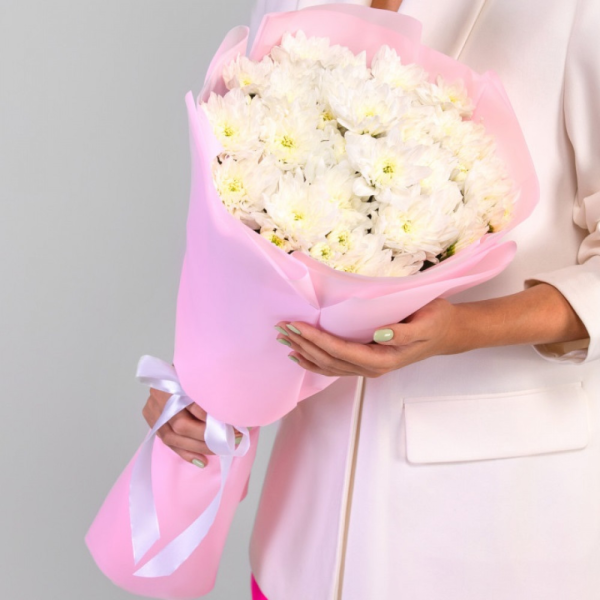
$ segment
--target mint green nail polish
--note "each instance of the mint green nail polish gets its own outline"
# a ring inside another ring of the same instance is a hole
[[[289,333],[283,328],[279,326],[275,326],[275,329],[279,332],[287,336],[289,336]]]
[[[287,346],[291,346],[291,342],[289,340],[282,338],[277,338],[277,340],[278,342]]]
[[[296,334],[301,335],[301,333],[297,328],[290,324],[287,324],[287,328],[292,331],[292,332]]]
[[[373,340],[376,342],[385,342],[389,341],[393,338],[394,334],[393,330],[389,329],[382,329],[374,331]]]
[[[198,459],[192,459],[192,463],[201,468],[205,468],[205,464],[202,460]]]
[[[299,363],[299,359],[297,357],[290,355],[288,355],[288,358],[296,363]]]

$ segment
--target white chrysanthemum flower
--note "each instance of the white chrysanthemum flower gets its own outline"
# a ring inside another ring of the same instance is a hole
[[[307,114],[299,110],[280,111],[272,110],[263,120],[260,131],[260,138],[264,143],[265,151],[275,157],[279,162],[280,167],[285,170],[293,169],[299,166],[305,165],[310,156],[322,152],[327,152],[327,144],[321,144],[327,137],[323,130],[317,129],[314,125],[314,115]]]
[[[438,105],[444,110],[449,110],[453,109],[457,110],[462,117],[471,117],[474,107],[473,102],[468,93],[462,80],[458,80],[452,83],[446,82],[439,74],[435,84],[431,83],[424,83],[415,88],[415,93],[424,105]]]
[[[278,191],[265,199],[265,209],[277,228],[285,232],[289,240],[296,246],[305,251],[319,241],[325,241],[325,237],[335,226],[339,212],[336,204],[328,201],[326,190],[321,186],[314,186],[307,183],[300,168],[293,172],[287,172],[280,178]]]
[[[429,145],[437,143],[433,134],[436,130],[435,119],[435,108],[431,106],[425,106],[413,104],[402,116],[395,128],[399,131],[403,142],[408,145]]]
[[[343,254],[354,248],[360,239],[362,239],[366,233],[365,228],[352,228],[341,225],[337,225],[327,236],[328,243],[335,252],[339,254]]]
[[[328,104],[324,103],[322,100],[318,100],[316,104],[317,106],[317,119],[316,126],[320,129],[331,129],[338,133],[339,133],[336,117],[331,109]]]
[[[386,252],[383,248],[383,237],[358,230],[355,235],[351,235],[347,242],[348,247],[343,253],[337,252],[330,263],[335,269],[341,270],[346,272],[363,274],[367,271],[372,274],[380,269],[381,265],[391,261],[391,252]]]
[[[318,82],[318,87],[321,93],[321,98],[320,102],[325,105],[332,114],[334,118],[337,118],[335,107],[344,104],[348,91],[363,85],[366,81],[372,81],[370,69],[363,65],[354,65],[350,64],[329,70],[324,69],[319,71]]]
[[[253,61],[243,55],[239,54],[236,58],[228,64],[224,65],[222,73],[225,84],[228,89],[240,88],[247,94],[260,94],[267,84],[269,77],[275,66],[273,61],[270,56],[266,55],[260,62]]]
[[[349,66],[359,70],[364,73],[365,78],[369,77],[370,71],[367,65],[366,55],[366,51],[362,51],[356,55],[348,48],[340,45],[335,45],[330,47],[328,55],[320,60],[320,64],[325,68],[330,69],[337,69]]]
[[[315,146],[314,151],[308,158],[306,164],[303,166],[305,170],[305,174],[310,181],[315,180],[311,174],[318,164],[322,163],[328,168],[332,168],[341,163],[348,163],[345,151],[345,140],[338,130],[333,128],[328,128],[325,130],[321,130],[322,134],[318,146]]]
[[[358,135],[351,132],[346,133],[346,148],[350,162],[363,177],[355,180],[354,193],[359,196],[366,196],[375,195],[387,189],[400,193],[430,175],[432,171],[429,167],[419,165],[418,160],[424,151],[424,147],[409,147],[403,144],[399,131],[392,130],[386,137],[374,138],[367,135]]]
[[[514,212],[514,206],[517,198],[517,194],[512,188],[511,182],[504,181],[490,182],[487,185],[487,193],[482,191],[482,196],[477,199],[477,209],[484,221],[488,224],[490,232],[496,232],[505,228],[511,220]],[[470,186],[472,191],[474,186]]]
[[[416,254],[424,251],[427,260],[433,262],[438,261],[436,257],[444,252],[458,237],[458,231],[451,216],[437,209],[434,202],[421,199],[402,207],[389,204],[380,207],[373,231],[383,236],[386,240],[386,246],[406,254]]]
[[[466,177],[464,184],[464,192],[465,204],[475,207],[477,211],[489,225],[491,231],[498,231],[504,228],[511,218],[513,206],[516,199],[516,193],[513,182],[507,176],[504,165],[496,156],[488,156],[484,160],[476,161]]]
[[[450,180],[452,173],[458,166],[459,162],[457,157],[450,151],[440,147],[438,143],[437,145],[421,146],[420,151],[414,158],[415,164],[430,168],[430,174],[419,180],[421,194],[430,194],[438,190],[445,189],[449,184],[456,192],[460,200],[462,200],[459,188],[456,183]]]
[[[514,209],[517,198],[516,192],[511,192],[511,193],[503,197],[495,204],[487,209],[483,214],[484,219],[487,219],[489,223],[489,231],[494,233],[504,229],[512,220],[514,213]]]
[[[453,135],[446,136],[442,141],[442,145],[453,152],[458,159],[458,164],[455,171],[452,176],[453,181],[463,184],[470,170],[476,161],[480,161],[485,159],[493,153],[495,146],[493,137],[487,134],[483,126],[469,121],[463,121],[454,128]]]
[[[381,274],[382,276],[397,277],[402,277],[414,274],[421,270],[427,257],[424,252],[421,251],[414,254],[393,253],[393,259]]]
[[[334,114],[340,124],[353,133],[362,134],[378,135],[385,132],[397,124],[402,116],[410,106],[410,100],[395,93],[389,85],[370,79],[352,86],[340,85],[330,87],[328,99]]]
[[[346,148],[346,140],[344,136],[337,130],[327,130],[326,135],[327,142],[331,150],[331,155],[336,163],[348,162]]]
[[[319,79],[317,70],[313,68],[300,71],[296,65],[286,63],[282,65],[278,65],[272,71],[265,86],[261,90],[261,96],[265,105],[269,107],[274,103],[279,105],[283,102],[290,103],[297,102],[304,106],[316,105],[321,96],[318,85]]]
[[[329,202],[333,203],[340,209],[356,210],[357,205],[361,204],[361,200],[353,192],[353,187],[354,181],[357,177],[349,162],[345,161],[333,166],[328,165],[322,157],[314,156],[308,161],[304,171],[306,181],[312,185],[319,186],[323,186],[324,190]]]
[[[443,147],[447,143],[451,143],[451,140],[458,142],[464,135],[463,121],[458,111],[453,108],[444,110],[439,106],[431,106],[433,111],[430,115],[429,120],[430,124],[428,130],[430,136],[434,143],[442,143]]]
[[[434,205],[436,209],[446,214],[451,215],[463,204],[464,199],[461,191],[456,183],[449,181],[438,187],[425,197],[424,202],[428,196],[430,202]]]
[[[312,246],[309,250],[309,255],[318,260],[326,264],[331,266],[336,254],[329,243],[325,241],[326,242],[318,242]]]
[[[371,254],[357,253],[351,252],[343,256],[333,264],[334,268],[345,272],[354,273],[367,276],[386,276],[387,270],[391,267],[392,259],[392,254],[390,250],[384,249],[380,250],[374,250]],[[369,240],[372,236],[368,234],[364,241]]]
[[[265,109],[259,97],[252,98],[237,88],[227,92],[223,97],[211,92],[208,102],[200,103],[210,122],[215,135],[223,147],[225,151],[243,156],[249,156],[262,149],[259,135],[261,124],[264,119]]]
[[[286,252],[290,252],[294,249],[291,243],[285,237],[284,233],[276,229],[268,228],[265,227],[260,230],[260,235],[266,239]]]
[[[257,225],[251,213],[263,210],[263,194],[270,194],[275,191],[281,172],[271,157],[265,157],[259,161],[259,156],[255,154],[252,158],[236,160],[233,156],[225,156],[221,157],[221,163],[215,158],[212,164],[212,172],[214,184],[221,200],[229,212],[252,226]]]
[[[403,65],[395,50],[391,48],[387,45],[381,46],[372,59],[371,68],[372,73],[375,79],[386,83],[393,88],[398,88],[405,91],[411,91],[426,82],[428,77],[427,72],[419,65],[412,63]]]
[[[458,209],[453,216],[455,225],[459,232],[458,240],[447,249],[445,253],[446,257],[452,256],[464,248],[480,240],[489,231],[489,226],[485,219],[478,213],[475,206],[467,205],[460,205]]]
[[[303,30],[299,30],[294,34],[287,32],[283,33],[281,45],[273,47],[270,54],[274,61],[282,65],[291,65],[297,68],[297,71],[310,69],[319,66],[323,63],[329,63],[331,52],[329,38],[319,37],[313,36],[307,37]]]

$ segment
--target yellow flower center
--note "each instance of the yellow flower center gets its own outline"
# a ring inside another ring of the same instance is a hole
[[[291,148],[295,147],[295,143],[293,139],[289,136],[288,135],[284,135],[281,139],[281,145],[286,148]]]
[[[343,267],[341,270],[345,271],[343,272],[356,273],[358,270],[358,268],[356,264],[351,264],[353,265],[348,265]]]
[[[223,134],[227,137],[232,137],[235,133],[235,132],[234,128],[228,125],[225,125],[223,128]]]
[[[376,111],[374,108],[370,107],[368,108],[366,108],[363,112],[363,117],[371,117],[376,115]]]
[[[235,193],[241,192],[243,188],[243,184],[242,181],[236,178],[234,178],[229,182],[228,187],[228,191]]]
[[[270,242],[279,247],[283,247],[284,243],[283,239],[274,234],[272,234],[269,239]]]

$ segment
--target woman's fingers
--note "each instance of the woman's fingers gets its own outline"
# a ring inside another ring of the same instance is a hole
[[[176,421],[170,421],[164,424],[156,433],[164,443],[173,449],[185,450],[197,454],[214,454],[208,447],[205,442],[202,434],[198,434],[198,437],[191,437],[181,434],[181,419]]]
[[[195,402],[191,404],[185,409],[187,410],[196,418],[200,420],[205,422],[207,417],[207,412]],[[241,432],[234,428],[234,432],[236,436],[242,436]]]
[[[214,452],[209,449],[204,439],[206,427],[206,411],[197,404],[193,403],[174,416],[157,431],[158,437],[169,447],[187,461],[192,462],[199,459],[205,466],[208,460],[207,455],[214,455]],[[162,412],[170,394],[150,387],[150,394],[142,411],[144,417],[149,426],[153,427]],[[241,439],[242,434],[234,429],[236,436],[236,445]]]
[[[290,347],[297,352],[299,356],[304,358],[307,362],[309,361],[320,368],[335,374],[335,376],[344,376],[356,374],[351,366],[330,356],[325,352],[317,347],[308,343],[300,344],[278,335],[277,339],[283,339],[288,341]]]
[[[333,372],[339,376],[359,375],[369,377],[377,377],[380,373],[371,364],[360,364],[347,361],[340,350],[341,346],[345,349],[351,346],[361,346],[360,344],[350,343],[329,334],[325,334],[330,338],[334,339],[338,349],[338,353],[332,354],[335,350],[321,347],[318,343],[309,339],[304,335],[297,334],[292,331],[284,335],[278,335],[277,339],[282,340],[301,356],[321,369]],[[280,332],[283,328],[281,325],[277,328]]]
[[[193,402],[186,408],[194,417],[202,421],[206,421],[207,415],[206,411],[195,402]]]
[[[163,441],[163,443],[180,456],[189,462],[196,460],[200,461],[202,465],[198,464],[197,466],[206,466],[208,459],[207,454],[213,454],[208,448],[205,443],[197,440],[193,440],[179,435],[172,429],[170,422],[166,422],[157,432],[157,436]]]
[[[354,366],[353,374],[363,374],[367,376],[376,376],[393,361],[391,349],[373,344],[364,344],[348,341],[302,322],[280,322],[278,326],[289,331],[286,337],[293,343],[300,347],[303,352],[317,348],[333,359]]]
[[[307,370],[311,371],[327,376],[335,377],[348,375],[348,373],[329,369],[323,368],[309,360],[298,351],[293,352],[287,355],[294,358],[299,365]]]

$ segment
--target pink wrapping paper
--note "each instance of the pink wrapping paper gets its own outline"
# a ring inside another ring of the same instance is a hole
[[[371,277],[336,271],[301,253],[287,254],[227,213],[212,183],[211,160],[222,150],[198,101],[207,99],[211,91],[223,94],[227,91],[220,77],[223,65],[246,51],[248,27],[236,27],[227,34],[209,66],[204,87],[196,101],[190,91],[185,98],[189,119],[192,177],[187,229],[187,246],[181,275],[177,308],[174,365],[184,392],[216,419],[235,426],[258,426],[272,423],[294,408],[298,402],[325,388],[336,379],[303,370],[287,359],[288,349],[275,342],[274,325],[281,320],[304,321],[347,339],[369,342],[375,328],[400,321],[435,298],[456,293],[494,277],[508,265],[516,250],[515,243],[502,241],[507,232],[531,214],[539,195],[537,178],[522,132],[502,85],[493,71],[480,74],[419,42],[421,23],[404,15],[357,5],[339,4],[308,7],[299,11],[265,14],[249,56],[258,60],[280,42],[283,32],[301,29],[309,36],[328,36],[332,44],[344,44],[356,53],[366,49],[368,63],[381,44],[395,48],[403,61],[420,63],[434,78],[439,74],[451,81],[461,77],[476,105],[473,120],[483,117],[485,128],[496,137],[500,153],[521,190],[512,224],[426,271],[404,278]],[[117,585],[141,596],[176,599],[194,598],[208,593],[214,585],[222,550],[236,506],[245,493],[258,439],[258,427],[250,432],[250,449],[244,456],[234,457],[216,520],[207,535],[189,557],[171,575],[151,578],[135,576],[134,572],[194,520],[211,501],[220,485],[219,461],[213,456],[204,470],[185,462],[157,438],[152,455],[152,482],[161,537],[138,565],[133,562],[129,505],[129,490],[135,454],[111,490],[86,535],[86,543],[100,569]]]

